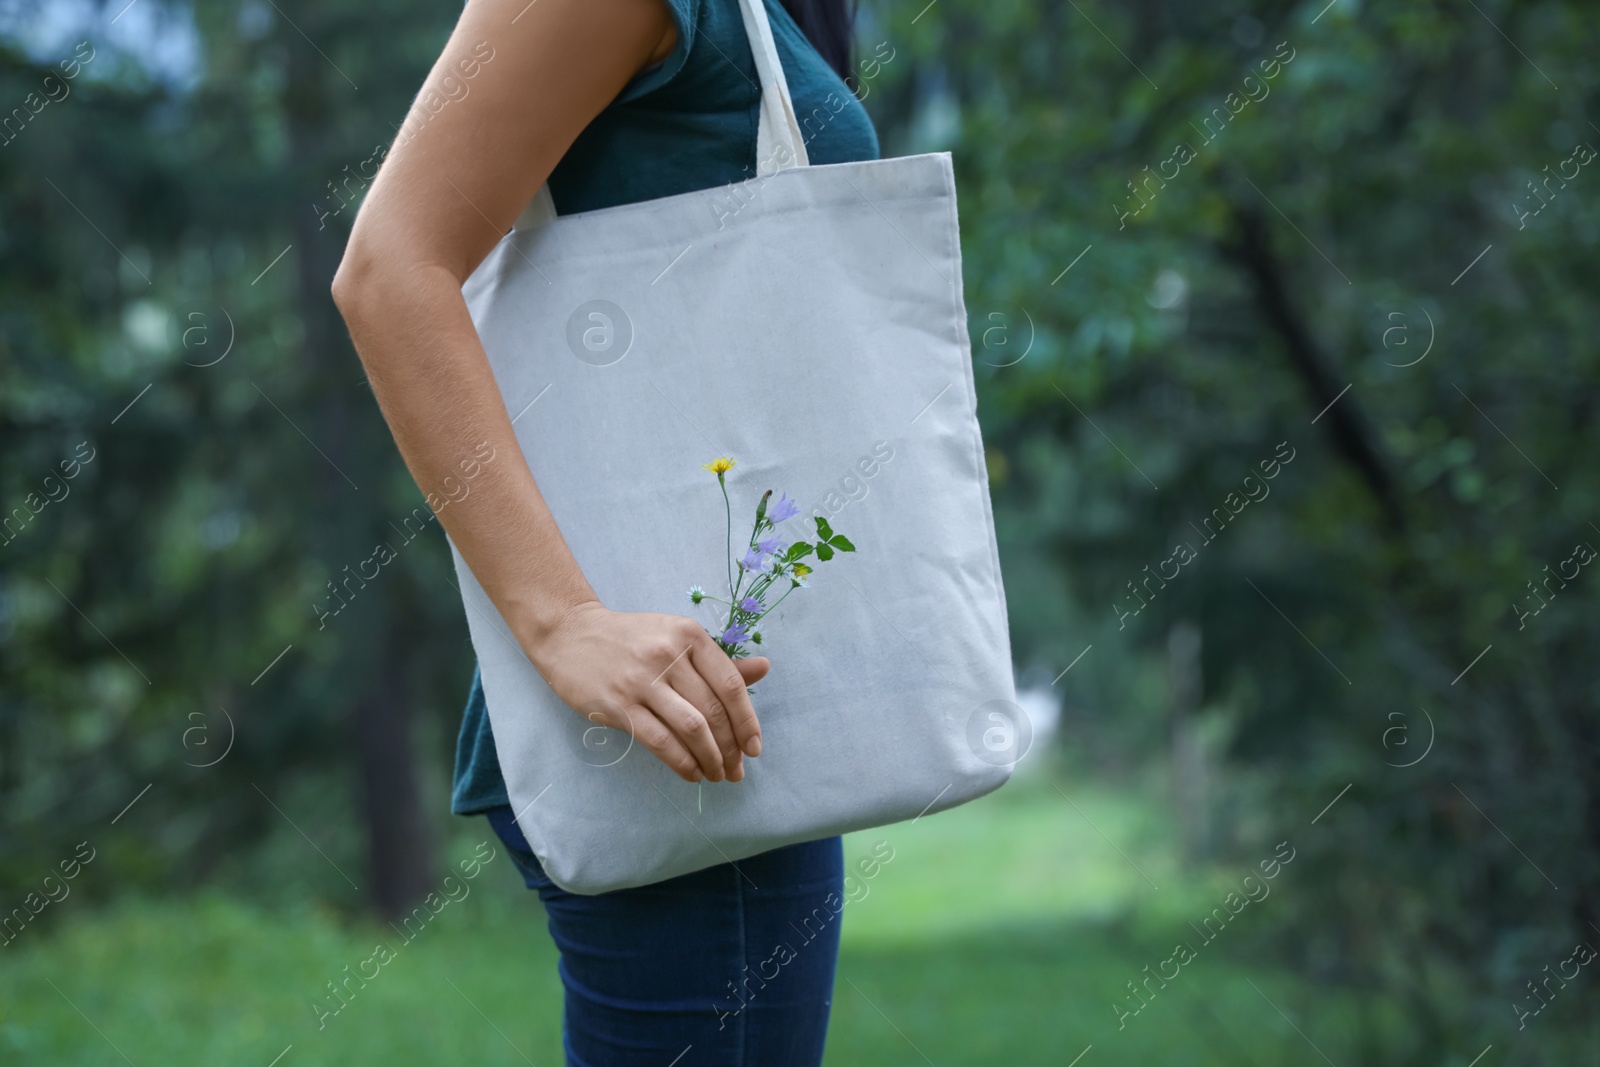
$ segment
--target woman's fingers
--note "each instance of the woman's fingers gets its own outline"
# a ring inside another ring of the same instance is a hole
[[[758,681],[769,673],[771,662],[765,657],[747,657],[732,662],[743,678],[744,684],[748,686]]]
[[[711,727],[704,715],[663,680],[653,685],[645,696],[645,703],[694,757],[705,776],[712,781],[722,781],[725,777],[722,754],[718,747]]]
[[[705,639],[696,643],[691,653],[694,668],[723,706],[740,750],[752,757],[759,756],[761,749],[759,722],[746,689],[746,677],[707,634]],[[756,677],[766,672],[764,667]]]
[[[674,690],[706,717],[722,756],[724,773],[728,781],[740,781],[743,777],[743,754],[723,703],[712,691],[691,664],[680,660],[679,666],[668,677]]]
[[[618,728],[625,729],[662,762],[687,781],[698,782],[703,776],[698,762],[676,735],[652,710],[640,704],[633,704],[624,711],[625,721],[615,724]]]
[[[627,731],[649,751],[685,780],[739,781],[744,778],[743,757],[761,754],[761,729],[746,688],[767,674],[771,663],[763,656],[732,661],[698,623],[685,616],[605,614],[599,623],[626,622],[626,627],[597,626],[592,640],[574,656],[581,665],[595,666],[600,660],[619,659],[623,662],[599,695],[612,710],[597,720]],[[605,645],[620,635],[627,643],[609,656],[603,655]]]

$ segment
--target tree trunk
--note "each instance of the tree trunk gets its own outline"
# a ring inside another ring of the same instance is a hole
[[[1209,790],[1205,751],[1197,720],[1202,688],[1200,653],[1202,635],[1196,624],[1181,619],[1173,625],[1168,636],[1168,679],[1170,699],[1171,759],[1172,794],[1183,860],[1192,866],[1204,861],[1210,850]]]
[[[384,644],[379,660],[383,666],[371,690],[354,704],[354,736],[359,764],[361,810],[365,820],[368,857],[368,896],[373,907],[384,919],[396,919],[429,892],[432,873],[432,839],[419,802],[420,786],[412,734],[412,710],[407,700],[400,651],[388,630],[379,631]]]
[[[368,856],[367,901],[383,918],[397,917],[428,892],[433,875],[432,842],[421,807],[404,668],[407,660],[399,628],[390,624],[397,587],[395,575],[365,590],[358,611],[342,634],[345,655],[338,669],[345,684],[333,687],[349,693],[351,740]],[[359,380],[359,366],[329,289],[342,251],[335,236],[342,231],[320,224],[309,196],[303,207],[292,209],[293,257],[310,383],[311,435],[330,461],[318,485],[313,537],[323,559],[339,559],[354,546],[371,546],[387,534],[366,528],[367,513],[348,506],[350,493],[379,491],[376,483],[357,490],[347,478],[368,482],[357,470],[360,425],[350,410],[351,381]],[[291,40],[287,50],[290,74],[283,102],[288,120],[292,173],[301,177],[302,188],[318,190],[344,166],[330,157],[327,118],[339,110],[329,103],[328,94],[354,92],[317,51]],[[311,4],[292,7],[294,21],[316,39],[318,18]],[[390,448],[386,436],[372,446]]]
[[[1405,529],[1405,517],[1391,474],[1354,397],[1344,395],[1328,359],[1320,349],[1306,321],[1293,302],[1283,279],[1284,269],[1272,249],[1266,222],[1258,209],[1236,204],[1232,210],[1237,229],[1236,238],[1219,246],[1225,256],[1241,266],[1254,284],[1256,303],[1264,319],[1282,340],[1291,365],[1304,385],[1320,419],[1326,417],[1325,429],[1338,453],[1358,473],[1374,499],[1392,532],[1399,533]]]

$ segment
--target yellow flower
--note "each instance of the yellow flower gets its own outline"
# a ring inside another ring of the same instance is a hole
[[[702,465],[702,468],[712,472],[720,476],[735,466],[735,461],[732,457],[726,456],[716,458],[712,463]]]
[[[795,575],[802,577],[812,572],[812,569],[801,563],[795,563],[792,568]]]

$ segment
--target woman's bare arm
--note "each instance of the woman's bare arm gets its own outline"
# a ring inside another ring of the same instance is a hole
[[[564,701],[601,723],[626,729],[687,780],[743,778],[742,754],[759,754],[759,728],[744,686],[767,672],[766,659],[731,662],[693,619],[665,614],[611,612],[599,603],[566,544],[519,449],[504,405],[461,293],[461,285],[507,231],[576,137],[637,72],[669,54],[677,37],[663,0],[470,0],[357,215],[332,291],[400,452],[422,491],[444,496],[485,441],[495,458],[482,466],[471,493],[437,514],[453,541],[533,662]]]

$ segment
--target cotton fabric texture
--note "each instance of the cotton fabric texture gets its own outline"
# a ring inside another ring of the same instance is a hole
[[[641,73],[580,134],[551,175],[548,185],[556,213],[570,214],[747,181],[756,174],[759,104],[758,78],[737,0],[667,0],[679,34],[673,52],[657,66]],[[815,164],[878,158],[879,145],[867,111],[805,37],[779,2],[767,5],[772,32],[798,114],[808,157]],[[458,737],[452,791],[452,811],[466,816],[509,803],[479,677],[475,668]],[[735,212],[741,204],[729,193],[722,209]]]
[[[526,458],[579,564],[602,603],[615,610],[687,613],[686,586],[713,583],[727,572],[722,496],[701,463],[725,453],[740,460],[727,479],[737,514],[750,515],[763,490],[782,489],[809,508],[777,529],[784,541],[808,536],[814,514],[828,515],[859,549],[818,567],[812,587],[793,596],[765,623],[774,669],[757,687],[764,746],[740,783],[706,783],[700,811],[695,790],[623,733],[596,727],[566,707],[544,683],[452,545],[502,772],[519,826],[552,882],[572,893],[591,894],[655,882],[782,847],[948,808],[999,787],[1011,771],[980,744],[998,708],[1015,709],[1009,638],[980,437],[962,290],[953,172],[948,154],[811,166],[760,0],[740,0],[763,93],[756,145],[761,174],[738,190],[740,210],[726,212],[726,190],[705,190],[557,218],[507,236],[462,289]]]

